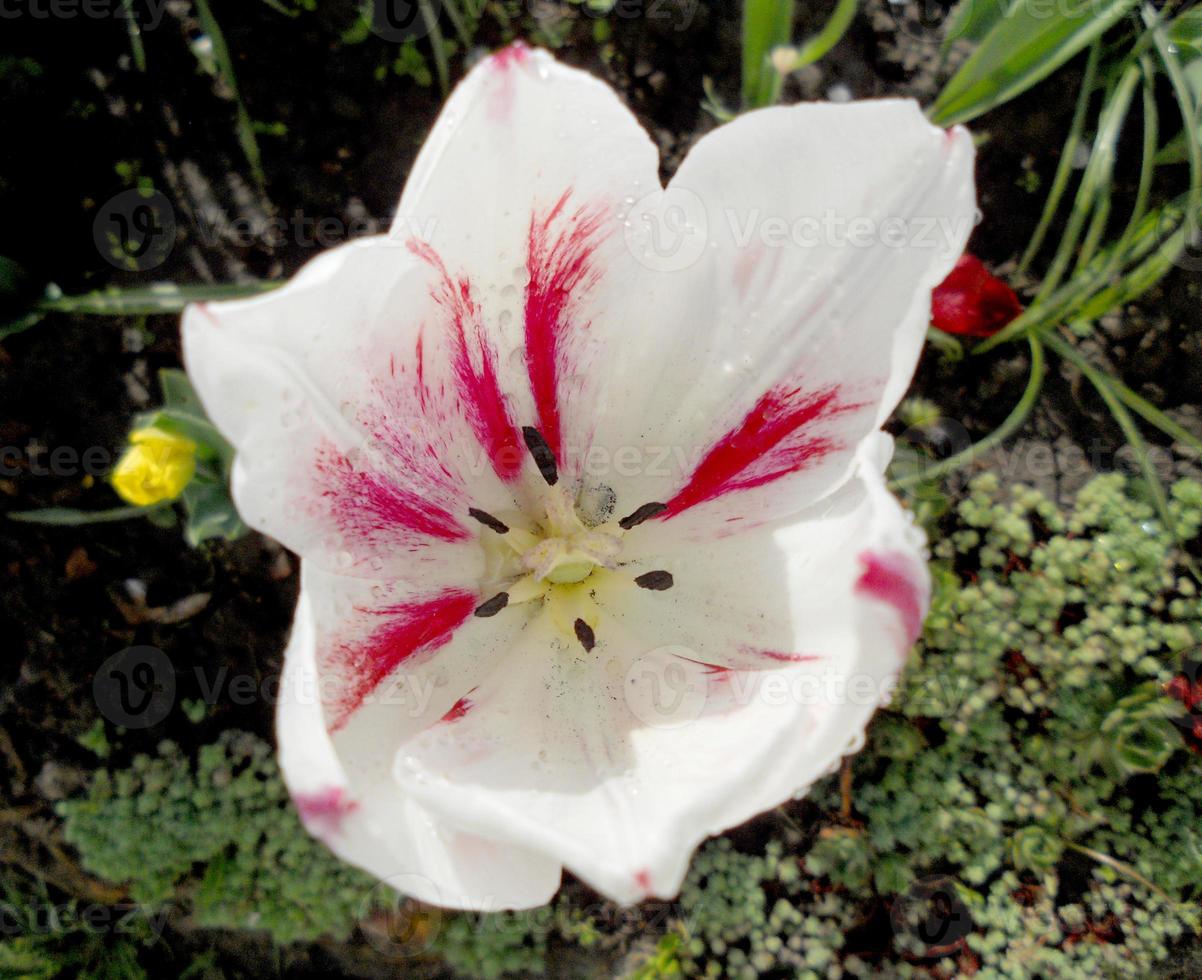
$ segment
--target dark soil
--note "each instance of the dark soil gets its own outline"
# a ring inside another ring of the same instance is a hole
[[[284,277],[352,229],[383,228],[442,98],[437,87],[375,72],[396,57],[393,47],[373,35],[355,46],[338,41],[357,14],[353,0],[333,0],[292,19],[251,0],[212,3],[234,58],[239,87],[253,119],[286,126],[281,135],[259,134],[266,184],[256,188],[239,145],[229,91],[200,70],[189,43],[201,33],[189,3],[179,0],[144,37],[148,72],[136,71],[123,23],[113,20],[9,20],[0,43],[0,253],[24,266],[32,290],[52,280],[68,293],[155,281],[226,282],[243,277]],[[165,650],[177,668],[178,700],[199,699],[223,672],[276,676],[296,590],[296,560],[255,534],[234,545],[188,550],[176,530],[140,521],[52,529],[0,520],[0,631],[8,651],[0,662],[0,844],[4,861],[40,876],[65,894],[113,901],[120,892],[87,877],[58,846],[52,802],[76,789],[99,760],[77,740],[100,717],[91,686],[97,666],[122,648],[141,643]],[[98,509],[119,505],[95,464],[89,477],[81,461],[116,458],[132,416],[156,401],[155,371],[180,363],[175,318],[74,318],[57,315],[0,345],[0,442],[19,471],[0,477],[0,505],[6,512],[53,505]],[[579,18],[558,55],[613,83],[660,145],[669,173],[698,134],[715,124],[701,108],[703,77],[733,104],[738,88],[738,7],[719,3],[699,6],[690,20],[614,19],[613,57],[602,60],[588,18]],[[984,119],[979,184],[983,220],[973,250],[995,265],[1015,259],[1037,221],[1042,194],[1024,189],[1015,177],[1032,171],[1048,186],[1076,92],[1067,74]],[[857,98],[902,93],[929,100],[942,77],[934,24],[876,0],[826,61],[790,83],[787,98],[822,97],[841,85]],[[1198,283],[1180,272],[1139,306],[1110,322],[1107,356],[1135,388],[1195,425],[1202,370],[1197,338]],[[143,273],[120,272],[99,253],[91,228],[98,206],[128,187],[129,174],[150,179],[172,203],[179,232],[167,262]],[[952,411],[968,433],[980,438],[1006,416],[1025,384],[1026,361],[1018,350],[951,364],[929,353],[917,390]],[[322,945],[291,951],[280,965],[266,941],[249,934],[201,935],[173,920],[165,962],[187,962],[187,951],[215,948],[228,975],[370,974],[377,968],[353,950]],[[1047,399],[1023,438],[1051,445],[1099,443],[1099,467],[1108,469],[1123,441],[1095,399],[1068,378],[1052,377]],[[108,761],[117,766],[165,738],[201,745],[232,726],[271,736],[271,713],[258,701],[243,705],[221,695],[198,726],[176,710],[151,729],[124,732]],[[131,595],[143,587],[151,609],[207,593],[203,608],[174,626],[148,622]],[[333,221],[321,244],[312,231],[272,240],[252,233],[269,216]],[[477,41],[488,48],[510,39],[494,18],[485,17]],[[830,2],[805,10],[798,36],[823,22]],[[252,232],[246,236],[221,225],[240,218]]]

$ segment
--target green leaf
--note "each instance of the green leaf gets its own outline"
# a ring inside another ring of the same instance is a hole
[[[935,124],[946,126],[970,120],[1026,91],[1088,46],[1136,6],[1136,0],[1070,0],[1064,5],[1017,2],[989,31],[978,48],[946,85],[929,111]]]
[[[777,47],[790,43],[794,9],[794,0],[745,0],[743,22],[742,75],[742,91],[744,108],[761,108],[776,102],[782,80],[771,63],[771,53]]]
[[[10,512],[6,517],[17,522],[62,526],[82,526],[99,523],[115,522],[140,517],[147,517],[170,506],[166,503],[146,507],[129,506],[95,511],[88,511],[71,508],[52,507],[29,511]]]
[[[956,41],[980,42],[988,33],[1005,15],[1011,5],[1011,0],[961,0],[952,13],[945,31],[945,38],[941,49],[945,53]]]
[[[86,315],[126,316],[180,313],[190,302],[219,301],[247,298],[278,288],[283,282],[258,281],[244,284],[200,285],[181,286],[169,283],[127,289],[109,288],[75,296],[65,296],[54,286],[36,308],[42,313],[53,312]]]
[[[173,368],[166,368],[159,371],[159,380],[165,406],[196,415],[203,415],[203,409],[199,398],[184,371]]]
[[[207,540],[213,539],[234,540],[246,534],[247,530],[231,500],[227,484],[223,481],[219,482],[196,478],[185,489],[181,498],[186,512],[185,538],[190,546],[195,547]]]
[[[7,321],[0,322],[0,340],[23,332],[38,324],[43,318],[43,314],[36,312],[32,312]]]
[[[1195,8],[1184,12],[1174,18],[1168,29],[1168,40],[1184,58],[1195,58],[1202,54],[1202,8]]]

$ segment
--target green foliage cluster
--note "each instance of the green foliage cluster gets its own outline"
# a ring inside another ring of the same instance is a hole
[[[174,743],[163,742],[157,756],[138,756],[127,770],[97,772],[85,797],[60,803],[66,839],[80,850],[86,869],[103,878],[127,885],[131,899],[152,908],[185,897],[198,924],[204,926],[269,930],[280,943],[328,935],[343,939],[367,911],[375,880],[343,864],[307,834],[291,806],[269,744],[252,735],[232,730],[201,750],[193,764]]]
[[[932,564],[937,590],[923,640],[904,674],[891,708],[877,715],[866,750],[854,759],[851,814],[841,814],[841,789],[834,777],[816,787],[806,802],[781,810],[764,846],[745,854],[724,838],[702,848],[656,943],[623,966],[641,980],[678,976],[916,977],[973,974],[981,978],[1148,976],[1175,950],[1196,942],[1202,892],[1202,765],[1187,745],[1181,706],[1162,693],[1171,678],[1195,661],[1202,636],[1202,601],[1171,539],[1194,540],[1202,526],[1202,485],[1183,480],[1170,491],[1171,534],[1159,523],[1160,508],[1137,497],[1122,476],[1102,476],[1083,489],[1070,513],[1025,487],[1001,491],[994,476],[977,479],[938,535]],[[201,924],[270,929],[280,942],[349,931],[371,891],[368,878],[343,866],[306,835],[290,808],[268,744],[244,733],[228,733],[191,763],[171,743],[125,770],[98,773],[85,797],[61,805],[67,836],[96,875],[127,884],[132,898],[153,906],[184,898]],[[582,909],[569,891],[549,908],[494,916],[442,914],[428,944],[461,975],[484,978],[543,972],[553,949],[568,944],[612,949],[624,941],[595,909]]]

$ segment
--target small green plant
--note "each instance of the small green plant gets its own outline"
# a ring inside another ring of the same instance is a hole
[[[86,796],[60,804],[67,840],[79,848],[86,866],[97,875],[127,886],[132,900],[153,909],[175,901],[187,901],[199,925],[207,927],[265,929],[280,943],[326,936],[345,938],[358,919],[371,912],[374,879],[342,864],[302,828],[280,777],[271,745],[247,733],[232,731],[202,749],[194,763],[174,743],[164,743],[156,756],[139,756],[129,769],[96,773]]]

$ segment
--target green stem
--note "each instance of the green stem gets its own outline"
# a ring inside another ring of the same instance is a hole
[[[964,450],[916,473],[912,473],[891,482],[891,488],[895,490],[905,489],[918,484],[936,480],[969,464],[1005,441],[1023,425],[1036,404],[1045,375],[1045,359],[1042,344],[1035,336],[1028,336],[1031,353],[1031,369],[1026,389],[1010,414],[996,429],[983,439]]]
[[[145,50],[137,17],[133,9],[133,0],[122,0],[122,15],[125,21],[135,65],[139,72],[145,73],[147,69]]]

